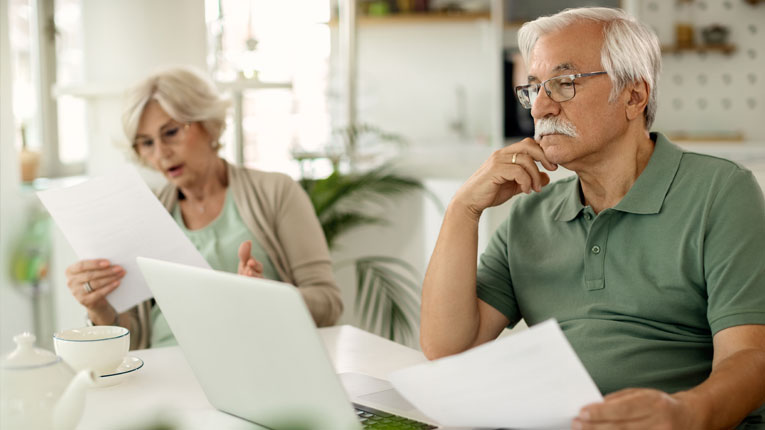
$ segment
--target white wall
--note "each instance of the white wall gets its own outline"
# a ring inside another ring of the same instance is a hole
[[[711,24],[723,25],[730,29],[729,41],[736,46],[736,51],[730,55],[714,52],[703,54],[689,51],[664,55],[658,95],[659,107],[654,129],[670,133],[686,131],[716,133],[741,132],[746,140],[765,143],[765,83],[765,4],[751,5],[744,1],[707,1],[691,3],[693,20],[696,30],[696,41],[700,43],[700,29]],[[675,3],[652,0],[641,0],[638,5],[640,19],[655,28],[662,44],[671,45],[674,40]]]
[[[493,52],[489,20],[479,19],[472,21],[430,21],[363,23],[358,24],[358,122],[372,124],[385,130],[400,133],[415,145],[457,140],[460,136],[450,128],[450,123],[459,119],[457,89],[463,87],[465,94],[465,128],[470,139],[489,139],[491,128],[492,55],[500,55]],[[332,39],[333,88],[340,88],[339,81],[344,76],[337,57],[338,49],[337,28],[333,28]]]
[[[121,128],[122,93],[130,85],[162,66],[177,64],[187,64],[206,69],[206,57],[207,47],[204,8],[204,0],[165,0],[161,1],[145,0],[83,0],[82,9],[84,76],[87,85],[98,86],[114,90],[89,99],[89,142],[90,156],[88,166],[88,174],[98,174],[112,168],[114,164],[125,162],[123,152],[125,139]]]

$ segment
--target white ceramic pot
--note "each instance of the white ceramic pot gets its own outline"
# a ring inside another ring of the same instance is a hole
[[[13,337],[18,347],[5,357],[0,368],[0,429],[45,429],[70,430],[75,428],[81,416],[87,388],[95,384],[95,374],[88,369],[76,374],[62,359],[51,352],[34,347],[35,336],[29,333],[24,333]]]

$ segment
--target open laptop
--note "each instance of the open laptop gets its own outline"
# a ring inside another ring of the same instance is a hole
[[[389,425],[390,421],[404,421],[406,428],[436,428],[436,425],[400,396],[387,381],[360,374],[336,374],[309,312],[298,290],[293,285],[141,257],[136,260],[142,273],[210,403],[219,410],[272,429],[319,429],[338,430],[368,428],[400,428]],[[364,399],[372,399],[372,407]],[[347,388],[353,404],[346,393]]]

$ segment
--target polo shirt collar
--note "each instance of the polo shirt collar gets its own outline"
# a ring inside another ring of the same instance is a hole
[[[650,137],[655,143],[655,147],[650,159],[644,170],[625,196],[613,209],[625,212],[640,214],[658,214],[678,170],[683,153],[682,149],[673,144],[661,133],[650,133]],[[559,221],[571,221],[584,209],[580,196],[580,186],[579,177],[566,184],[569,188],[564,194],[557,208],[554,218]]]
[[[655,143],[655,147],[647,166],[625,196],[613,209],[638,214],[655,214],[659,212],[678,170],[683,154],[683,150],[673,144],[663,135],[659,133],[651,133],[651,138]]]
[[[563,186],[567,188],[563,193],[563,198],[561,199],[554,216],[554,220],[567,222],[573,220],[585,208],[581,201],[581,188],[579,178],[577,177],[569,181]]]

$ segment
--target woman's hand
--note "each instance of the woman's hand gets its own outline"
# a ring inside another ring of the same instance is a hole
[[[107,301],[106,296],[118,287],[126,272],[121,266],[112,265],[108,260],[102,259],[83,260],[69,266],[66,270],[67,285],[71,293],[80,304],[87,308],[91,320],[97,323],[105,322],[109,323],[114,320],[114,311]]]
[[[239,248],[238,253],[239,257],[238,272],[241,275],[259,278],[263,278],[263,265],[251,256],[252,243],[249,240],[242,243]]]
[[[456,193],[453,202],[465,207],[477,217],[487,208],[501,204],[520,192],[529,193],[533,190],[537,192],[551,181],[546,173],[540,171],[536,164],[538,160],[547,170],[556,170],[557,166],[547,160],[542,149],[537,142],[529,137],[519,142],[496,151],[491,156],[466,182]]]

